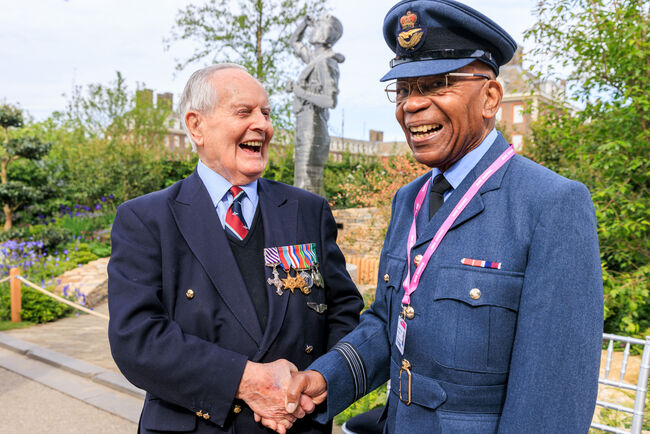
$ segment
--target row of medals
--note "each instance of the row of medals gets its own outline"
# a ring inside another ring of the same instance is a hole
[[[296,270],[296,275],[291,277],[291,268],[285,271],[288,276],[284,279],[280,279],[277,266],[274,266],[273,271],[273,279],[267,279],[267,283],[276,287],[276,293],[281,296],[283,294],[282,290],[290,290],[293,295],[295,289],[299,289],[303,294],[308,295],[311,293],[311,288],[315,285],[320,287],[324,287],[323,279],[318,269],[318,266],[311,267],[306,270]]]

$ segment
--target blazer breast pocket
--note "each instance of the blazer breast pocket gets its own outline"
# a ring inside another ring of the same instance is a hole
[[[440,269],[433,297],[432,309],[427,310],[425,319],[431,326],[431,348],[436,361],[446,367],[477,372],[494,373],[504,373],[508,371],[516,326],[521,291],[523,283],[523,274],[497,270],[474,270],[466,268],[444,267]]]

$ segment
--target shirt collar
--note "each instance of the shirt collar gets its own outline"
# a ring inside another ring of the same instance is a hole
[[[493,128],[489,134],[485,138],[480,145],[468,153],[448,169],[444,173],[445,178],[455,190],[489,149],[497,137],[497,131]],[[432,168],[432,179],[441,172],[438,168]]]
[[[222,200],[231,187],[233,185],[222,176],[208,167],[199,159],[197,166],[197,173],[208,191],[214,206],[216,207],[218,203]],[[253,204],[257,204],[258,197],[257,188],[258,181],[256,180],[248,184],[240,186],[244,191]]]

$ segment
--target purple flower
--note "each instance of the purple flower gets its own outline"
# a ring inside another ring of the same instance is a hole
[[[101,210],[102,208],[101,203],[100,205],[99,203],[95,205],[95,210]]]
[[[63,292],[64,297],[67,297],[68,295],[69,284],[65,285],[62,292]]]
[[[114,200],[114,195],[112,194],[110,194],[108,198],[112,200],[113,198]]]
[[[102,202],[106,202],[106,197],[104,196],[102,196],[101,199]]]

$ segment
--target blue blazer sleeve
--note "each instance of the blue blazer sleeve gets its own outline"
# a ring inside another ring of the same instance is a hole
[[[563,188],[555,194],[552,203],[545,204],[535,228],[528,255],[512,354],[505,402],[498,433],[522,433],[527,432],[550,433],[569,432],[574,433],[587,432],[592,418],[596,399],[602,337],[603,309],[603,290],[595,214],[589,192],[582,184],[572,182],[562,184]]]
[[[118,208],[112,231],[112,253],[108,268],[109,274],[109,305],[111,317],[108,331],[112,354],[118,366],[128,380],[157,397],[185,408],[193,412],[198,408],[210,413],[212,423],[223,425],[233,402],[247,360],[246,356],[225,349],[215,344],[184,332],[176,322],[172,320],[162,300],[162,253],[157,233],[146,225],[127,202]]]

